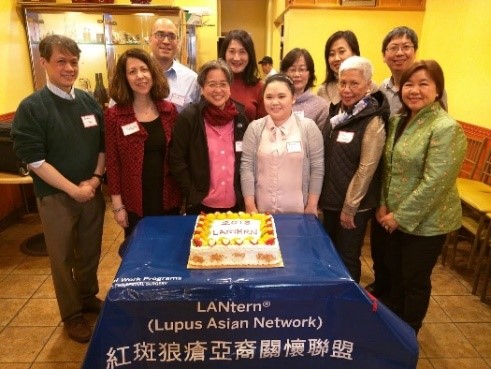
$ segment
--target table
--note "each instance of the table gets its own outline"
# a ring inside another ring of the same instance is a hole
[[[33,178],[29,175],[23,176],[16,174],[5,172],[0,172],[0,185],[4,184],[15,185],[20,185],[21,192],[26,214],[29,214],[30,212],[28,201],[24,186],[29,185],[33,183]],[[30,237],[23,241],[21,245],[21,251],[26,254],[33,256],[47,256],[47,253],[45,241],[43,232]]]
[[[146,217],[139,223],[129,241],[129,246],[109,292],[98,320],[83,365],[83,369],[144,368],[240,368],[280,368],[284,369],[315,368],[416,368],[418,347],[414,331],[374,298],[370,296],[351,279],[319,221],[314,216],[296,215],[274,215],[285,267],[266,269],[237,269],[191,270],[186,269],[190,240],[196,216]]]

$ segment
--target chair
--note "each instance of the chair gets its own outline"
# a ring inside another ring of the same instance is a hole
[[[444,266],[448,255],[450,246],[453,246],[451,263],[450,266],[452,269],[455,265],[455,258],[459,237],[462,238],[460,231],[465,230],[472,235],[471,243],[472,243],[469,256],[467,263],[467,268],[471,268],[476,257],[479,252],[479,245],[486,229],[487,219],[485,214],[491,212],[491,192],[479,191],[471,191],[464,193],[459,193],[462,204],[463,213],[461,230],[450,232],[445,242],[442,253],[442,263]]]
[[[491,177],[491,148],[485,158],[483,168],[479,176],[480,180],[475,180],[467,178],[457,178],[457,188],[462,201],[463,215],[462,228],[466,230],[475,237],[471,241],[472,245],[467,266],[470,268],[479,249],[479,240],[485,229],[485,216],[488,206],[489,198],[486,194],[491,194],[491,185],[487,184]],[[446,260],[449,253],[449,247],[453,244],[453,251],[450,266],[452,269],[455,264],[455,256],[459,235],[459,231],[454,231],[448,235],[442,250],[442,265],[445,265]]]
[[[491,275],[491,213],[487,213],[486,216],[488,222],[488,226],[486,231],[482,240],[481,250],[476,267],[473,280],[472,291],[473,294],[477,293],[481,270],[482,270],[484,266],[484,279],[482,288],[480,296],[481,301],[485,301],[489,279]]]
[[[465,157],[461,167],[460,173],[461,173],[460,177],[472,179],[474,175],[486,142],[486,138],[477,138],[467,137],[467,149]]]
[[[488,183],[491,178],[491,148],[487,154],[484,161],[483,167],[481,171],[479,176],[479,180],[476,180],[468,178],[457,178],[457,187],[460,194],[468,192],[473,192],[477,191],[484,192],[491,192],[491,185]]]

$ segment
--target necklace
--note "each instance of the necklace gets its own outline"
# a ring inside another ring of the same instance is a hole
[[[136,115],[145,116],[151,115],[151,114],[155,112],[155,105],[152,103],[154,102],[148,102],[145,107],[141,108],[140,108],[139,104],[137,107],[137,104],[133,104],[133,107]]]

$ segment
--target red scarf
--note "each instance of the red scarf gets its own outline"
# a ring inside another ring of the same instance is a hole
[[[203,113],[204,118],[207,123],[213,126],[223,126],[232,121],[239,113],[236,108],[235,104],[229,99],[225,104],[225,106],[223,110],[215,106],[216,105],[209,104],[204,108]]]

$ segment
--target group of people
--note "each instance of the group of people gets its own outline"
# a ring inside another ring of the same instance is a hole
[[[261,81],[251,36],[244,30],[230,31],[223,42],[217,59],[203,64],[197,74],[174,60],[180,40],[176,26],[169,19],[159,19],[153,26],[150,40],[151,54],[137,48],[127,50],[119,57],[109,91],[114,104],[104,112],[89,94],[73,87],[78,75],[80,50],[74,41],[64,36],[49,35],[39,43],[41,62],[48,76],[47,86],[21,102],[14,119],[12,134],[17,155],[31,168],[37,202],[43,226],[61,318],[71,339],[87,343],[92,333],[83,313],[100,311],[97,276],[105,203],[99,186],[105,172],[115,219],[128,237],[143,216],[225,211],[321,214],[323,224],[353,279],[359,283],[361,274],[360,252],[367,227],[371,219],[371,246],[376,280],[370,290],[418,332],[427,310],[431,289],[430,276],[447,233],[460,227],[460,203],[455,183],[467,144],[462,128],[446,112],[443,71],[434,60],[414,61],[418,45],[416,33],[405,26],[392,30],[383,42],[382,54],[393,75],[378,88],[372,81],[372,63],[361,55],[356,37],[352,31],[338,31],[328,39],[325,48],[326,78],[315,95],[313,88],[316,78],[313,59],[307,50],[295,47],[282,58],[280,70]]]

